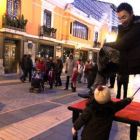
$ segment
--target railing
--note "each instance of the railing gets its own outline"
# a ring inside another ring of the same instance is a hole
[[[24,18],[23,14],[21,18],[17,18],[13,19],[11,18],[6,14],[2,16],[2,27],[5,28],[11,29],[19,31],[26,32],[26,28],[27,20],[24,20]]]
[[[46,36],[47,37],[56,38],[56,33],[57,29],[51,28],[47,28],[47,27],[43,25],[42,27],[41,25],[40,32],[40,36]]]

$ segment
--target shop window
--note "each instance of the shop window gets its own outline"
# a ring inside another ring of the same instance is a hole
[[[44,10],[43,24],[44,25],[48,28],[51,28],[51,12],[47,10]]]
[[[79,22],[75,21],[73,24],[73,36],[87,40],[88,40],[88,30],[87,26]]]
[[[12,19],[17,18],[19,15],[20,17],[21,11],[21,0],[7,0],[7,12],[8,16]]]

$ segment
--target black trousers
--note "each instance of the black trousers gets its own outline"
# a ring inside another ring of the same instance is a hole
[[[119,98],[120,100],[121,92],[121,86],[123,85],[124,94],[123,95],[123,99],[127,98],[127,93],[128,83],[124,82],[126,83],[118,82],[117,83],[118,88],[117,86],[118,90],[117,88],[117,94],[116,98]]]
[[[54,82],[49,81],[50,88],[53,88],[53,84]]]
[[[69,86],[69,82],[70,76],[67,76],[66,79],[66,88],[70,87]]]
[[[28,73],[29,73],[29,82],[31,82],[32,70],[33,69],[25,69],[25,74],[24,72],[23,80],[25,81],[26,78]]]
[[[63,72],[59,71],[61,72],[56,73],[56,87],[58,85],[62,85],[61,77],[61,73]]]

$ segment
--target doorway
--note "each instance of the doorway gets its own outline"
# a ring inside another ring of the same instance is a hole
[[[7,40],[5,41],[4,54],[4,62],[5,70],[5,74],[16,73],[17,73],[17,47],[15,41],[11,40]]]

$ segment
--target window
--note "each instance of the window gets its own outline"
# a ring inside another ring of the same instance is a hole
[[[98,40],[98,32],[96,30],[95,35],[95,39],[93,40],[97,42]]]
[[[83,24],[76,21],[73,23],[73,36],[84,39],[88,40],[88,30],[87,26]]]
[[[43,24],[44,25],[48,28],[51,28],[51,12],[47,10],[44,10]]]
[[[7,0],[7,13],[11,19],[13,19],[19,16],[20,16],[21,12],[20,14],[21,10],[21,8],[20,4],[21,6],[21,1],[19,0]]]

